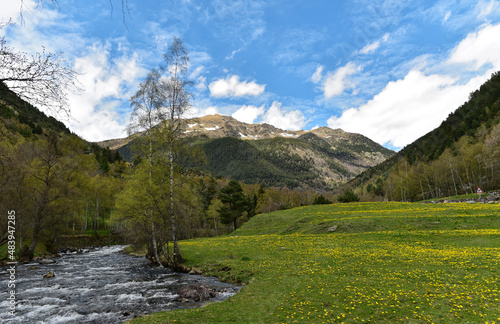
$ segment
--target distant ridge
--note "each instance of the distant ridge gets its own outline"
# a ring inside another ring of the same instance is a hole
[[[333,129],[326,127],[317,128],[309,131],[302,130],[294,131],[284,130],[268,124],[247,124],[239,121],[232,117],[217,114],[185,120],[181,130],[188,145],[201,146],[207,158],[206,169],[214,175],[228,176],[247,183],[261,183],[266,186],[271,186],[320,190],[328,190],[350,179],[361,172],[385,160],[394,153],[362,135],[345,132],[340,129]],[[130,145],[140,134],[136,134],[127,138],[98,142],[101,146],[116,149],[129,161],[133,161],[135,157],[131,153]]]
[[[333,145],[359,147],[370,152],[381,152],[385,155],[392,155],[394,152],[376,143],[364,136],[359,134],[346,132],[340,129],[332,129],[328,127],[322,127],[313,129],[308,131],[304,130],[293,131],[280,129],[274,126],[265,123],[257,124],[249,124],[239,121],[232,117],[218,114],[194,118],[186,119],[183,125],[182,132],[186,137],[203,136],[210,138],[217,138],[230,137],[239,138],[245,140],[253,140],[274,138],[278,137],[289,138],[298,138],[303,134],[311,133],[326,140]],[[126,138],[112,139],[98,142],[99,145],[113,149],[117,149],[129,143],[138,135],[134,135]]]

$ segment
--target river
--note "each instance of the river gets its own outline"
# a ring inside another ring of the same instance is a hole
[[[218,295],[209,301],[222,301],[237,293],[240,287],[220,282],[215,278],[177,273],[168,269],[155,267],[145,258],[128,255],[120,252],[124,246],[104,247],[81,254],[65,254],[55,259],[57,263],[43,265],[36,262],[16,265],[16,287],[15,291],[16,305],[15,316],[9,315],[9,289],[7,285],[10,275],[7,271],[7,267],[1,269],[0,280],[3,286],[0,295],[0,323],[122,323],[139,315],[182,308],[198,307],[205,303],[183,300],[178,294],[178,288],[190,285],[201,285],[216,290]],[[52,271],[55,276],[51,279],[42,277]]]

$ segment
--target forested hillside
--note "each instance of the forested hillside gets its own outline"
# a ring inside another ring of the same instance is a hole
[[[364,194],[366,199],[376,199],[376,197],[384,197],[388,199],[401,200],[436,199],[441,197],[475,192],[478,186],[485,190],[500,189],[500,163],[500,72],[492,74],[491,79],[484,84],[476,91],[470,94],[468,101],[461,106],[453,113],[437,128],[406,147],[388,160],[364,172],[349,182],[348,186],[356,189],[358,193]]]
[[[327,127],[318,128],[310,131],[286,131],[267,124],[247,124],[240,122],[229,116],[213,115],[183,121],[182,128],[184,142],[191,147],[203,148],[207,163],[199,166],[215,176],[231,177],[248,184],[260,183],[266,187],[309,188],[321,191],[329,190],[350,179],[361,172],[383,161],[394,153],[362,135],[345,132],[339,129],[334,130]],[[101,146],[116,149],[131,163],[135,160],[131,147],[140,135],[135,135],[127,139],[113,140],[101,142]]]
[[[0,83],[0,212],[6,216],[8,211],[14,211],[16,216],[16,237],[20,243],[22,257],[32,258],[37,244],[44,243],[44,249],[51,250],[61,235],[85,233],[89,230],[111,230],[110,216],[114,203],[114,195],[120,188],[121,178],[127,167],[119,153],[87,142],[70,132],[60,121],[48,116],[20,98]],[[8,235],[7,218],[2,216],[0,223],[0,246],[6,244]]]

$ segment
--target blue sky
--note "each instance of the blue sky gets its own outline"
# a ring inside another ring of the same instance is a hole
[[[404,1],[396,0],[376,1],[366,0],[344,1],[235,0],[229,1],[172,0],[168,1],[128,0],[129,14],[122,20],[121,0],[96,0],[92,1],[58,0],[59,9],[47,4],[42,10],[36,9],[33,0],[25,0],[24,24],[19,23],[20,0],[0,0],[0,19],[5,22],[11,17],[16,24],[0,30],[10,45],[19,50],[33,53],[45,47],[47,51],[62,51],[66,60],[79,74],[79,80],[84,91],[69,95],[73,119],[66,122],[71,129],[86,139],[94,141],[127,136],[125,129],[130,114],[129,99],[148,70],[159,65],[170,40],[175,36],[181,36],[190,53],[190,77],[195,82],[192,117],[218,113],[232,116],[247,123],[269,123],[281,128],[292,130],[328,126],[362,134],[389,148],[400,149],[439,125],[448,115],[467,100],[468,95],[488,79],[492,72],[500,70],[500,2],[495,0],[477,1]]]

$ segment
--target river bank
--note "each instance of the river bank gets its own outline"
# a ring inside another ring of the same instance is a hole
[[[16,266],[16,307],[14,317],[6,312],[0,315],[0,322],[25,323],[34,323],[38,322],[51,323],[121,323],[141,315],[176,309],[199,307],[208,301],[218,301],[226,299],[239,291],[239,287],[221,282],[215,278],[173,272],[169,269],[152,266],[149,260],[143,257],[132,256],[121,252],[125,246],[106,246],[89,251],[64,253],[60,257],[54,258],[55,263],[44,264],[34,261]],[[0,291],[0,307],[6,310],[9,306],[7,291]],[[8,267],[3,267],[0,276],[2,282],[8,281]],[[43,277],[51,272],[53,277]]]

